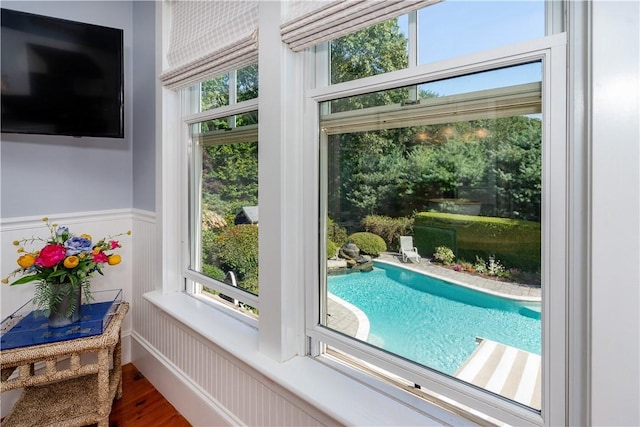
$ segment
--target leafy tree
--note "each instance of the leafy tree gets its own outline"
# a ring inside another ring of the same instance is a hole
[[[489,147],[489,154],[493,167],[489,171],[489,181],[493,183],[496,197],[496,216],[540,221],[541,209],[541,201],[542,153],[541,149],[542,123],[539,119],[524,117],[508,117],[494,120],[487,143]]]
[[[353,170],[348,176],[344,186],[349,189],[345,198],[357,209],[359,218],[396,205],[400,202],[400,189],[406,181],[405,174],[405,159],[401,151],[396,147],[392,147],[388,153],[381,155],[369,152],[363,152],[354,159]]]
[[[224,106],[229,104],[229,74],[224,74],[224,75],[205,81],[201,83],[201,110],[203,111]]]
[[[402,130],[383,130],[381,131],[344,134],[331,138],[329,148],[330,164],[334,166],[329,175],[330,183],[329,208],[331,216],[344,222],[359,223],[359,218],[385,205],[397,204],[398,195],[394,187],[400,181],[404,168],[400,165],[403,161],[396,142]],[[408,64],[406,38],[400,33],[397,20],[390,20],[359,31],[333,41],[331,45],[331,83],[338,83],[364,77],[406,68]],[[408,90],[401,88],[346,98],[331,102],[331,112],[350,111],[384,105],[398,104],[408,98]]]
[[[203,171],[203,199],[206,206],[213,211],[226,216],[236,215],[242,206],[257,204],[258,186],[258,167],[257,158],[258,146],[257,142],[240,143],[208,146],[203,149],[202,167]],[[202,83],[202,109],[208,106],[212,108],[228,104],[229,79],[227,74]],[[257,65],[252,65],[237,71],[238,101],[256,98],[258,94],[258,70]],[[202,132],[217,129],[229,129],[231,120],[236,127],[257,124],[258,120],[257,112],[250,112],[234,116],[228,119],[221,119],[203,123]]]
[[[237,71],[237,98],[238,102],[258,98],[258,68],[257,64],[254,64]]]
[[[258,269],[257,262],[258,238],[257,227],[253,226],[242,227],[232,225],[235,216],[243,206],[258,205],[258,141],[250,141],[239,143],[204,146],[202,157],[202,202],[205,211],[211,211],[223,216],[229,225],[221,230],[204,229],[202,235],[202,273],[223,281],[226,271],[234,271],[241,287],[253,293],[258,293]],[[215,108],[229,104],[229,74],[201,83],[201,110]],[[258,97],[258,73],[257,64],[237,71],[237,88],[238,102]],[[199,131],[204,133],[215,130],[258,124],[258,112],[250,112],[226,118],[218,119],[202,123]]]
[[[229,105],[229,72],[225,74],[201,83],[201,109],[202,111],[227,105]],[[236,71],[237,89],[237,101],[240,102],[246,100],[258,98],[258,66],[255,64]]]
[[[534,220],[540,220],[541,174],[541,122],[535,118],[521,117],[508,117],[404,128],[334,135],[329,138],[329,214],[344,224],[357,224],[364,215],[373,213],[395,217],[409,215],[412,211],[425,209],[429,198],[451,197],[482,198],[484,203],[484,214]],[[406,42],[395,19],[365,29],[334,41],[331,46],[331,83],[338,83],[366,77],[407,67]],[[407,100],[409,92],[406,87],[334,100],[330,104],[332,112],[355,111],[379,106],[398,104]],[[438,96],[434,93],[421,91],[420,99]]]
[[[370,76],[404,68],[408,66],[407,51],[407,43],[405,37],[400,33],[397,18],[366,28],[333,41],[331,45],[331,80],[333,84]]]
[[[439,195],[450,198],[460,197],[458,190],[463,187],[474,187],[483,180],[487,166],[485,147],[477,141],[471,142],[456,138],[441,144],[416,146],[408,158],[408,177],[413,186],[413,193],[427,198]]]
[[[229,214],[229,208],[237,209],[244,205],[256,205],[258,193],[258,142],[245,143],[209,146],[203,151],[203,194],[212,195],[204,200],[210,202],[217,201],[216,206],[209,206],[215,211],[224,215]]]

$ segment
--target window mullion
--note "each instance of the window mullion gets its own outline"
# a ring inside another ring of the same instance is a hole
[[[233,105],[237,104],[237,84],[238,86],[237,78],[237,70],[232,70],[229,74],[229,105]],[[236,116],[234,115],[229,117],[228,122],[229,128],[232,129],[236,127]]]
[[[418,66],[419,54],[418,24],[418,11],[413,11],[408,14],[408,67],[411,68]],[[418,98],[418,91],[417,86],[411,86],[409,89],[409,95],[408,99],[415,102]]]
[[[260,117],[259,138],[261,142],[259,153],[259,198],[260,202],[259,259],[261,283],[267,283],[260,295],[262,307],[269,307],[260,313],[259,332],[259,349],[262,354],[277,361],[286,360],[304,351],[303,332],[304,317],[302,279],[302,265],[307,245],[303,238],[302,215],[302,130],[300,123],[302,116],[301,100],[298,95],[303,92],[302,54],[294,54],[281,43],[279,26],[282,3],[278,2],[260,2],[259,65],[260,98],[259,105]]]

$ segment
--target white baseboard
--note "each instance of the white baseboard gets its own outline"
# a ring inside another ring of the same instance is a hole
[[[195,427],[200,426],[240,426],[244,425],[241,421],[230,413],[212,398],[201,391],[193,384],[168,361],[142,338],[134,332],[131,341],[131,362],[177,410],[183,416]]]
[[[123,365],[127,364],[131,362],[131,331],[121,331],[121,364]]]

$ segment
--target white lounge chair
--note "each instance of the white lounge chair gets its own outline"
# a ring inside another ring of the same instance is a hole
[[[400,243],[401,251],[403,262],[407,262],[409,260],[419,263],[421,259],[416,247],[413,244],[413,240],[412,236],[400,236]]]

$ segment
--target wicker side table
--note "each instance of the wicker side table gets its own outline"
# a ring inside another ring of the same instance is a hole
[[[121,346],[121,323],[129,308],[129,303],[122,302],[104,332],[100,335],[47,344],[12,349],[0,352],[1,379],[0,392],[24,387],[24,390],[8,416],[2,422],[2,427],[19,426],[80,426],[97,423],[99,427],[108,427],[111,408],[114,398],[120,398],[122,393]],[[35,373],[34,364],[38,362],[44,362],[45,366],[42,372]],[[17,368],[18,375],[10,377]]]

